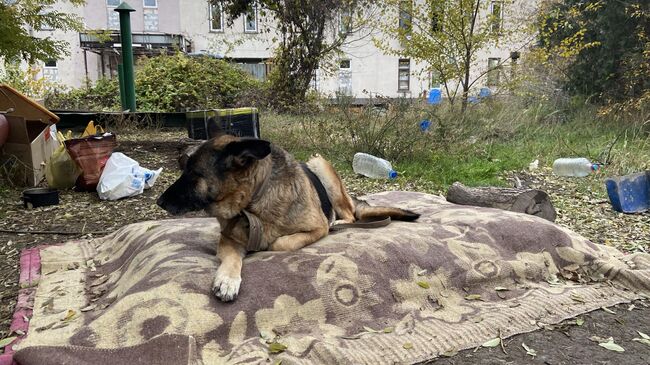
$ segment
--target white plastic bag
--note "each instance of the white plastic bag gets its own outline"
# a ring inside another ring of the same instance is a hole
[[[126,197],[134,196],[142,193],[145,188],[150,188],[154,183],[160,173],[162,172],[162,168],[154,171],[140,167],[138,162],[121,153],[116,152],[111,155],[106,164],[98,183],[97,189],[100,199],[109,200],[115,200]]]

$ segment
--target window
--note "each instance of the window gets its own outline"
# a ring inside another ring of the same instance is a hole
[[[159,30],[159,24],[158,9],[150,8],[145,8],[143,12],[143,16],[144,30],[147,31],[151,31],[155,32]]]
[[[348,58],[340,61],[339,68],[339,93],[350,96],[352,95],[351,70],[351,62]]]
[[[352,32],[352,13],[350,9],[345,9],[347,10],[341,10],[340,14],[339,15],[339,32],[342,34],[348,34]]]
[[[436,70],[431,70],[430,73],[430,81],[429,88],[442,88],[443,81],[440,72]]]
[[[245,15],[244,18],[244,31],[247,33],[255,33],[258,31],[257,16],[257,6],[254,4],[248,11]]]
[[[120,0],[106,0],[106,3],[107,7],[115,7],[119,6],[120,2]]]
[[[146,8],[157,8],[157,0],[143,0],[143,6]]]
[[[490,2],[491,28],[492,32],[497,33],[501,31],[503,19],[503,5],[502,1],[494,0]]]
[[[224,28],[224,23],[223,12],[221,3],[215,4],[210,2],[210,31],[215,32],[223,32]]]
[[[487,84],[487,86],[498,86],[500,79],[501,67],[500,63],[501,59],[499,58],[489,58],[488,61]]]
[[[51,60],[47,60],[44,62],[43,73],[43,78],[49,81],[54,82],[58,80],[58,71],[57,60],[49,59]]]
[[[49,22],[45,21],[41,26],[39,30],[44,31],[50,31],[55,30]],[[44,16],[50,13],[49,12],[49,11],[45,9],[41,9],[43,10],[39,11],[39,15],[43,15]]]
[[[411,22],[412,16],[412,5],[413,5],[411,0],[402,0],[399,4],[399,29],[409,33],[411,32],[412,26]]]
[[[430,13],[431,23],[431,29],[432,33],[438,32],[442,31],[442,24],[444,13],[444,11],[439,4],[435,3],[431,3]]]
[[[409,91],[410,83],[410,59],[399,59],[398,68],[398,91]]]

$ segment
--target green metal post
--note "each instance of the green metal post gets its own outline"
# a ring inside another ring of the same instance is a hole
[[[119,84],[120,98],[122,110],[126,110],[130,108],[127,105],[125,92],[124,75],[124,68],[122,63],[120,63],[119,62],[117,72],[118,70],[118,78]]]
[[[113,10],[119,12],[120,22],[120,33],[123,69],[124,91],[124,97],[126,104],[122,106],[132,112],[136,112],[136,103],[134,79],[133,59],[132,40],[130,17],[130,12],[136,11],[125,2],[123,2]]]

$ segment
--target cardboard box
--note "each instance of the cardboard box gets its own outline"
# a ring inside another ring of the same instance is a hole
[[[45,173],[45,165],[59,144],[56,138],[56,129],[55,124],[59,118],[40,105],[7,85],[0,85],[0,111],[8,111],[5,115],[9,124],[9,136],[5,144],[0,151],[0,164],[3,174],[7,174],[14,184],[24,186],[36,186],[43,180]]]

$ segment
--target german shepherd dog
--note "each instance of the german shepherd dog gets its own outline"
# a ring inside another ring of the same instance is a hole
[[[209,126],[210,139],[201,145],[188,159],[181,176],[159,197],[157,204],[173,215],[202,210],[217,219],[222,230],[217,247],[217,258],[220,263],[212,287],[213,293],[223,301],[230,301],[237,297],[240,288],[243,259],[247,252],[263,250],[284,251],[294,251],[313,243],[327,235],[332,223],[350,223],[382,217],[405,221],[415,221],[420,215],[410,211],[387,207],[371,207],[367,203],[353,199],[349,196],[339,176],[330,163],[318,155],[314,156],[305,164],[300,164],[289,153],[265,140],[236,137],[222,133],[213,120]]]

